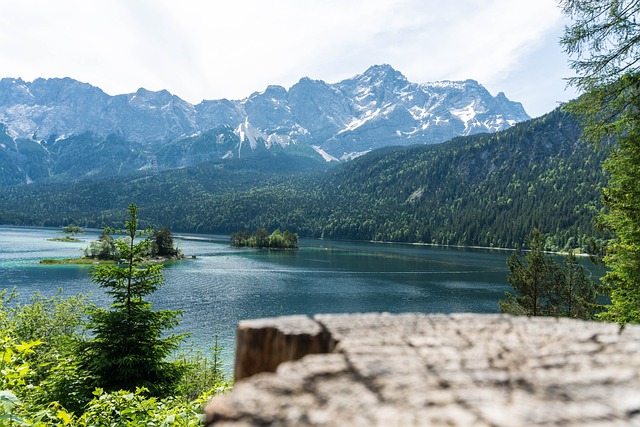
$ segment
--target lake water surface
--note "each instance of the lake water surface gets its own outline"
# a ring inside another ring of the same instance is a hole
[[[212,347],[216,335],[223,348],[223,355],[228,370],[232,369],[236,324],[243,319],[299,314],[369,312],[413,312],[436,313],[464,312],[491,313],[498,311],[498,301],[508,289],[506,260],[508,252],[477,249],[312,240],[302,240],[298,251],[272,251],[229,247],[227,236],[203,236],[191,235],[174,239],[183,252],[197,258],[168,264],[164,270],[166,284],[153,295],[154,309],[179,309],[185,311],[177,332],[190,332],[189,345],[205,350]],[[43,258],[60,258],[80,256],[82,249],[98,236],[99,232],[87,233],[78,236],[84,241],[77,243],[54,242],[46,239],[64,236],[59,230],[0,226],[0,288],[16,288],[22,299],[37,291],[50,296],[59,291],[66,295],[89,292],[93,301],[102,306],[108,306],[109,302],[100,289],[90,281],[90,267],[67,265],[42,265],[37,262]]]

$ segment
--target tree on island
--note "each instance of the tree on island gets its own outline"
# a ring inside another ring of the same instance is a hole
[[[166,333],[176,326],[181,312],[173,310],[153,311],[151,303],[143,299],[157,290],[164,282],[161,264],[142,263],[151,243],[146,236],[148,231],[138,231],[138,208],[134,203],[128,206],[129,218],[125,222],[126,240],[119,239],[114,241],[118,254],[125,262],[120,265],[107,264],[94,267],[91,274],[93,282],[98,284],[113,300],[109,309],[98,308],[91,311],[88,322],[88,328],[94,336],[81,344],[82,365],[95,379],[95,386],[111,391],[121,389],[134,390],[138,387],[146,387],[154,396],[169,393],[175,386],[182,373],[180,365],[166,360],[170,353],[177,348],[184,336]]]
[[[545,235],[535,228],[527,242],[530,249],[526,255],[522,256],[521,252],[514,253],[508,258],[507,262],[509,269],[508,281],[513,287],[515,293],[505,292],[505,299],[499,302],[501,312],[516,315],[568,317],[586,319],[592,319],[600,307],[597,303],[598,294],[595,283],[589,278],[584,268],[577,263],[575,254],[569,253],[562,265],[558,264],[548,255],[544,253]]]
[[[113,260],[118,257],[117,248],[115,241],[107,229],[101,233],[101,234],[98,240],[91,242],[88,248],[83,249],[85,257],[98,259],[99,260]]]
[[[258,230],[252,235],[246,231],[231,233],[231,245],[238,247],[274,248],[275,249],[292,249],[298,247],[298,234],[289,232],[289,231],[282,232],[278,229],[269,234],[267,230],[263,228]]]
[[[174,256],[178,255],[179,251],[174,246],[173,236],[171,230],[166,227],[162,227],[152,233],[151,238],[151,254],[154,256]]]
[[[83,233],[84,231],[82,227],[72,224],[70,224],[64,227],[63,226],[62,232],[66,234],[70,234],[73,235]]]
[[[174,247],[173,235],[170,229],[163,227],[150,233],[148,240],[147,250],[144,257],[175,257],[179,255],[180,251]],[[110,230],[105,230],[96,241],[91,242],[88,248],[83,249],[85,257],[100,260],[117,260],[122,258],[121,254],[119,250],[120,245],[115,244],[117,240],[112,237]],[[130,244],[130,236],[126,236],[120,239],[126,244]]]
[[[573,24],[565,28],[565,33],[561,41],[567,53],[575,57],[571,65],[578,75],[569,81],[584,93],[576,102],[569,104],[568,109],[582,118],[584,126],[584,137],[594,143],[611,145],[612,151],[604,166],[609,176],[603,199],[607,212],[600,216],[600,222],[616,236],[607,245],[604,260],[608,270],[602,280],[611,302],[606,311],[599,314],[600,318],[621,323],[640,323],[640,167],[640,70],[640,27],[638,23],[640,4],[637,0],[560,0],[561,5],[565,14],[573,20]]]

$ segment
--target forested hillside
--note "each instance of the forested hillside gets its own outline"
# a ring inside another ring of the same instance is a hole
[[[587,237],[594,234],[593,219],[600,209],[601,188],[603,180],[601,165],[606,149],[595,150],[592,146],[579,141],[580,131],[576,122],[569,115],[555,111],[539,119],[523,123],[506,132],[459,138],[438,147],[419,147],[372,155],[336,171],[329,185],[338,185],[341,202],[336,204],[323,229],[324,237],[370,238],[383,240],[508,247],[518,246],[535,226],[552,236],[547,246],[554,249],[583,245]]]
[[[600,200],[603,177],[601,163],[606,154],[606,147],[596,148],[579,141],[580,131],[575,119],[557,109],[546,116],[520,124],[504,132],[461,137],[444,144],[378,150],[324,172],[318,172],[315,164],[300,164],[285,155],[272,156],[259,162],[208,163],[200,166],[152,174],[80,182],[72,185],[36,185],[0,189],[0,223],[58,226],[73,223],[88,227],[101,227],[121,222],[120,214],[131,201],[139,205],[142,216],[157,225],[184,232],[228,233],[248,229],[285,229],[305,237],[314,237],[510,247],[519,246],[534,226],[549,235],[547,248],[583,247],[589,236],[595,235],[593,220],[601,208]]]

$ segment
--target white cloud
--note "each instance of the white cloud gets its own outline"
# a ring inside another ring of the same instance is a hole
[[[88,2],[84,0],[24,0],[0,3],[0,53],[2,76],[25,78],[69,76],[99,86],[111,94],[131,92],[141,86],[153,90],[166,89],[192,102],[220,98],[242,98],[271,84],[290,86],[303,76],[335,82],[362,72],[372,64],[389,63],[415,82],[470,78],[478,80],[494,93],[503,90],[512,98],[548,110],[542,97],[563,101],[565,95],[544,92],[553,85],[536,82],[543,87],[518,92],[529,99],[518,98],[507,90],[531,84],[532,67],[537,66],[528,59],[533,55],[550,58],[538,72],[557,82],[566,68],[556,42],[548,37],[561,31],[561,14],[554,0],[463,0],[444,2],[440,0],[329,0],[230,0],[226,1],[172,0],[116,0],[105,2]]]

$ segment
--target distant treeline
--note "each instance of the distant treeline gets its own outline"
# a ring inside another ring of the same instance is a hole
[[[270,234],[266,229],[260,229],[252,234],[248,231],[236,232],[231,233],[231,245],[237,247],[271,248],[286,249],[298,248],[298,235],[289,231],[281,232],[280,230],[276,230]]]
[[[140,207],[141,217],[149,219],[152,226],[164,226],[180,232],[229,233],[239,230],[287,230],[305,237],[427,243],[449,245],[473,245],[493,247],[516,247],[522,244],[532,229],[537,228],[547,235],[546,249],[587,248],[590,236],[599,236],[593,221],[602,208],[601,196],[604,179],[601,165],[609,149],[604,145],[595,147],[580,140],[581,130],[572,115],[556,110],[543,117],[519,124],[503,132],[462,137],[443,144],[381,149],[327,170],[311,162],[305,163],[284,155],[222,163],[205,163],[199,166],[147,175],[123,176],[64,184],[34,184],[0,189],[0,223],[51,226],[73,223],[86,227],[114,226],[122,221],[121,213],[132,200]]]

